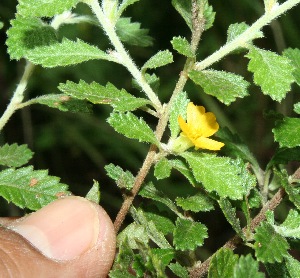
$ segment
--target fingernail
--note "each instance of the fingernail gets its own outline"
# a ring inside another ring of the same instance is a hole
[[[94,246],[98,238],[99,230],[99,222],[98,211],[92,203],[81,197],[68,197],[53,202],[40,210],[17,222],[14,226],[9,227],[27,239],[34,246],[42,252],[46,256],[52,259],[59,260],[70,260],[74,259],[90,249]]]

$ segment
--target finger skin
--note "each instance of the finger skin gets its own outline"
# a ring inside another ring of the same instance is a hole
[[[92,204],[98,209],[100,232],[95,245],[89,250],[72,260],[66,261],[57,261],[49,259],[45,256],[20,235],[5,227],[0,227],[0,277],[18,277],[22,278],[43,277],[72,277],[77,278],[84,277],[106,277],[111,267],[114,258],[116,247],[116,238],[113,225],[109,217],[103,209],[96,204]],[[6,220],[1,222],[11,224],[12,222]]]

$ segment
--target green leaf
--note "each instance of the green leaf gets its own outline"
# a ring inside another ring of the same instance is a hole
[[[298,211],[291,209],[287,217],[283,223],[279,226],[274,226],[275,231],[279,234],[285,237],[294,238],[300,239],[300,215]]]
[[[272,166],[280,164],[286,164],[290,161],[296,161],[300,160],[300,147],[296,147],[294,148],[280,148],[276,151],[274,155],[271,159],[267,166],[267,169],[270,169]]]
[[[17,13],[25,17],[51,17],[73,8],[77,5],[80,0],[63,0],[65,1],[57,0],[19,0],[19,3],[17,7]]]
[[[122,42],[132,45],[144,47],[151,46],[153,45],[153,39],[148,35],[149,31],[148,29],[144,29],[140,27],[141,23],[131,22],[131,18],[124,17],[126,18],[119,18],[119,19],[116,24],[116,30],[117,34]]]
[[[174,139],[177,137],[180,131],[181,130],[178,121],[179,114],[180,115],[185,119],[186,118],[187,110],[187,106],[190,101],[188,97],[186,92],[180,92],[175,99],[170,111],[169,124],[169,128],[171,132],[171,138]]]
[[[150,69],[154,69],[160,67],[161,67],[173,62],[173,57],[172,53],[168,50],[163,50],[165,51],[160,51],[153,56],[143,65],[142,70]]]
[[[181,266],[179,263],[172,263],[167,266],[171,269],[174,274],[180,278],[188,278],[189,276],[189,274],[186,267]]]
[[[210,211],[214,209],[214,204],[212,200],[204,194],[200,192],[192,196],[185,198],[181,197],[177,197],[176,200],[175,199],[177,205],[179,206],[184,210],[186,210],[194,212],[206,211]]]
[[[183,175],[184,175],[187,180],[189,181],[192,186],[196,186],[198,184],[188,166],[184,161],[175,159],[177,160],[169,160],[169,162],[172,166],[172,167],[178,171]]]
[[[175,246],[176,250],[195,250],[196,247],[201,246],[203,245],[204,241],[204,239],[208,237],[207,230],[206,226],[201,223],[192,221],[187,219],[178,218],[176,221],[176,226],[174,232],[174,237],[173,242]]]
[[[175,227],[174,223],[170,220],[170,218],[163,216],[162,215],[150,212],[144,212],[145,216],[148,220],[153,222],[158,230],[160,231],[165,235],[172,233]]]
[[[123,89],[119,90],[113,84],[109,83],[105,86],[103,86],[95,82],[89,84],[82,80],[80,80],[78,84],[71,81],[67,81],[66,83],[61,83],[57,88],[66,94],[78,99],[85,100],[89,101],[95,104],[110,104],[116,110],[122,112],[131,111],[151,103],[149,100],[141,98],[137,98],[133,96]]]
[[[295,80],[300,87],[300,49],[296,49],[288,48],[283,52],[283,56],[288,58],[295,69],[293,73]]]
[[[47,25],[41,20],[37,18],[28,18],[18,17],[11,21],[11,28],[7,32],[8,39],[6,40],[6,44],[8,48],[8,52],[11,59],[19,60],[26,55],[27,51],[39,46],[45,46],[50,45],[57,42],[56,34],[54,29],[51,26]]]
[[[298,114],[300,114],[300,102],[296,103],[294,105],[294,111]]]
[[[267,277],[282,278],[295,278],[290,276],[286,267],[286,263],[284,262],[280,263],[276,263],[276,262],[271,264],[267,263],[264,263],[265,268],[266,268],[268,275]]]
[[[185,21],[189,28],[192,30],[192,17],[191,13],[192,9],[191,1],[190,0],[186,1],[176,0],[172,0],[172,4],[177,11],[182,17]]]
[[[150,86],[153,90],[154,92],[158,92],[160,85],[160,80],[158,76],[157,77],[154,73],[150,74],[146,73],[144,74],[144,78],[146,81]],[[143,90],[139,83],[134,79],[132,79],[132,86],[137,89],[141,91],[143,91]]]
[[[4,25],[3,22],[0,21],[0,29],[2,29]]]
[[[208,272],[208,278],[227,278],[234,277],[234,274],[235,266],[238,261],[238,256],[233,253],[233,251],[227,248],[220,248],[213,256],[211,260]]]
[[[219,200],[219,204],[222,211],[227,220],[235,231],[242,239],[246,240],[245,236],[240,225],[240,222],[236,214],[236,210],[232,205],[229,200],[222,198]]]
[[[254,83],[261,87],[262,91],[265,95],[269,95],[273,100],[280,101],[285,98],[287,92],[291,89],[291,85],[295,80],[293,74],[294,67],[288,58],[279,55],[273,52],[268,51],[253,47],[252,47],[246,57],[250,59],[248,66],[248,70],[254,74]]]
[[[117,113],[113,112],[107,120],[110,125],[118,132],[129,138],[133,139],[137,139],[141,142],[148,142],[157,145],[159,145],[159,143],[155,136],[153,131],[142,118],[138,118],[133,114],[131,112],[123,113]]]
[[[35,48],[26,52],[26,58],[34,64],[39,64],[45,67],[49,67],[49,68],[61,66],[65,66],[74,65],[91,60],[100,59],[117,62],[117,60],[110,55],[104,52],[95,46],[90,45],[84,42],[79,39],[76,41],[72,41],[64,38],[61,43],[57,43],[46,46],[35,47]]]
[[[262,263],[267,263],[282,262],[283,258],[287,256],[288,254],[289,245],[285,238],[278,234],[270,224],[265,222],[262,222],[259,227],[256,228],[254,236],[255,242],[254,244],[255,254],[258,260],[264,262]]]
[[[244,22],[240,22],[242,23],[235,23],[230,25],[227,31],[227,42],[233,41],[236,38],[244,32],[249,28],[249,25]],[[253,39],[260,38],[264,37],[263,33],[260,31],[258,31],[256,35]]]
[[[202,183],[203,185],[209,192],[216,191],[221,198],[229,198],[233,200],[242,199],[244,195],[247,195],[251,189],[256,185],[256,179],[247,169],[246,165],[239,159],[235,160],[227,157],[217,157],[213,155],[189,152],[182,153],[182,155],[187,161],[190,166],[197,181]]]
[[[148,183],[150,184],[147,184],[140,190],[139,195],[146,198],[151,199],[155,201],[159,202],[165,205],[166,206],[177,215],[180,217],[182,217],[182,216],[178,209],[174,204],[172,200],[167,197],[164,193],[156,189],[152,183]]]
[[[10,168],[0,172],[0,195],[8,201],[13,203],[21,208],[27,208],[31,210],[37,210],[58,198],[62,196],[70,195],[67,191],[67,185],[59,183],[59,177],[49,176],[47,170],[33,170],[33,167],[29,166],[24,168],[14,169]]]
[[[120,17],[124,11],[125,11],[127,7],[135,3],[136,2],[140,1],[138,0],[123,0],[119,6],[118,13]]]
[[[156,277],[164,277],[165,275],[165,271],[164,271],[166,267],[170,262],[170,261],[174,259],[174,257],[175,253],[173,249],[164,249],[152,248],[154,249],[150,249],[150,258],[155,269],[157,274],[156,273]]]
[[[191,58],[195,57],[195,55],[192,50],[190,44],[187,40],[188,39],[178,36],[180,37],[173,37],[172,41],[171,42],[172,45],[174,50],[175,50],[179,53],[187,57]]]
[[[234,101],[238,98],[242,98],[248,95],[247,88],[249,84],[243,77],[232,73],[221,71],[212,70],[208,70],[198,71],[194,70],[189,72],[189,76],[194,82],[202,87],[205,93],[216,97],[220,101],[225,104],[228,105]]]
[[[299,277],[300,271],[300,262],[289,255],[285,259],[286,263],[286,267],[291,277],[294,278]]]
[[[233,278],[261,278],[265,277],[265,275],[257,270],[259,270],[259,265],[257,261],[253,259],[251,255],[249,254],[246,256],[241,256],[235,266],[234,270],[234,274]]]
[[[38,104],[45,105],[51,108],[55,108],[61,110],[59,111],[68,112],[72,112],[76,113],[78,112],[87,113],[91,113],[92,109],[91,108],[91,104],[87,103],[84,101],[79,100],[70,98],[68,95],[64,94],[48,94],[30,100],[28,103],[33,104]]]
[[[154,173],[155,177],[159,180],[160,179],[168,178],[170,176],[172,167],[169,162],[168,159],[164,158],[162,158],[155,164]]]
[[[117,186],[121,188],[125,188],[129,190],[132,189],[135,179],[131,172],[127,171],[124,171],[122,168],[111,163],[111,164],[105,166],[105,169],[109,177],[116,181]]]
[[[20,167],[26,164],[32,158],[33,154],[33,152],[29,149],[27,145],[23,144],[24,145],[17,145],[16,143],[11,145],[6,144],[0,147],[0,165],[11,167]]]
[[[276,142],[279,142],[280,147],[286,147],[291,148],[295,147],[300,146],[300,118],[294,118],[286,117],[281,120],[276,121],[275,128],[271,129],[274,134],[274,138]]]
[[[96,181],[95,180],[91,189],[90,189],[86,195],[86,199],[95,203],[98,204],[100,203],[100,190],[99,183]]]

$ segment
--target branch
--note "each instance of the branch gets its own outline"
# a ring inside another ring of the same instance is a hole
[[[260,211],[255,218],[251,221],[250,226],[250,231],[253,232],[258,225],[267,218],[265,216],[266,211],[271,210],[269,211],[274,211],[276,208],[281,202],[285,195],[286,194],[284,189],[280,188],[270,201],[269,200],[266,204]],[[200,264],[196,262],[195,267],[194,267],[190,269],[190,277],[193,278],[199,278],[204,276],[207,272],[208,271],[211,260],[214,255],[211,255],[207,260]],[[242,239],[239,236],[235,235],[235,236],[225,243],[222,248],[228,248],[234,250],[238,245],[242,243]],[[248,232],[248,227],[244,227],[243,230],[244,233]]]

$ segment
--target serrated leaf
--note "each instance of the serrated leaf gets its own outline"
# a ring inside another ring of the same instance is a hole
[[[125,11],[127,7],[135,3],[136,2],[140,1],[138,0],[123,0],[119,6],[118,13],[120,17],[121,15],[124,11]]]
[[[180,131],[181,130],[178,121],[179,114],[180,115],[185,119],[186,118],[187,110],[187,106],[190,101],[188,97],[186,92],[180,92],[175,99],[170,111],[169,124],[169,128],[171,132],[171,138],[175,139],[178,135]]]
[[[54,43],[48,46],[42,46],[31,49],[26,52],[26,58],[34,64],[38,64],[49,68],[61,66],[65,66],[74,65],[91,60],[100,59],[117,62],[117,60],[110,55],[104,52],[95,46],[90,45],[86,43],[79,39],[72,41],[68,39],[64,38],[61,43]]]
[[[236,38],[244,32],[249,28],[249,25],[244,22],[240,22],[242,23],[235,23],[230,25],[227,31],[227,42],[233,41]],[[260,38],[264,37],[263,33],[260,31],[258,31],[254,37],[253,38],[253,39]]]
[[[180,37],[173,37],[172,41],[171,42],[172,45],[174,50],[175,50],[179,53],[187,57],[191,58],[195,57],[195,55],[192,50],[190,44],[187,40],[186,38],[182,37],[178,36]]]
[[[273,100],[280,101],[285,98],[287,92],[291,89],[291,85],[295,80],[293,74],[294,68],[292,64],[288,58],[279,55],[273,52],[253,47],[252,47],[246,57],[250,59],[248,66],[248,70],[254,74],[254,83],[259,86],[260,86],[262,91],[265,95],[269,95]]]
[[[169,162],[168,159],[164,158],[162,158],[156,163],[154,169],[154,173],[155,177],[159,180],[160,179],[168,178],[170,176],[172,167]]]
[[[98,182],[96,181],[95,180],[91,189],[90,189],[86,195],[86,199],[95,203],[98,204],[100,203],[100,187]]]
[[[279,142],[280,147],[286,147],[291,148],[295,147],[300,146],[300,118],[294,118],[286,117],[281,120],[277,121],[276,120],[275,128],[271,129],[274,134],[274,138],[276,142]]]
[[[142,70],[150,69],[154,69],[160,67],[161,67],[173,62],[173,57],[172,53],[168,50],[163,50],[165,51],[160,51],[153,56],[143,65]]]
[[[24,168],[14,169],[10,168],[0,172],[0,195],[8,201],[13,203],[21,208],[27,208],[33,210],[37,210],[58,198],[61,196],[69,195],[69,192],[67,192],[67,185],[59,183],[59,177],[49,176],[47,170],[33,170],[33,167],[29,166]]]
[[[109,83],[105,86],[103,86],[95,82],[89,84],[82,80],[80,80],[78,84],[71,81],[67,81],[66,83],[61,83],[57,88],[66,94],[78,99],[85,100],[89,101],[95,104],[109,104],[113,106],[117,111],[123,112],[127,111],[131,111],[151,103],[149,100],[141,98],[137,98],[133,96],[123,89],[119,90],[113,84]]]
[[[58,14],[71,9],[75,7],[80,0],[63,0],[65,1],[57,0],[19,0],[19,5],[18,3],[17,10],[18,14],[19,14],[25,17],[51,17]]]
[[[288,58],[291,62],[295,69],[293,73],[295,80],[300,87],[300,49],[295,49],[289,48],[285,50],[284,49],[283,56]]]
[[[30,100],[29,103],[32,104],[38,104],[45,105],[51,108],[55,108],[61,110],[59,111],[68,112],[72,112],[76,113],[78,112],[87,113],[91,113],[92,109],[91,108],[91,104],[87,103],[87,102],[75,99],[70,98],[68,95],[64,94],[47,94],[49,95],[44,95]]]
[[[170,219],[170,218],[163,216],[162,215],[150,212],[144,212],[145,216],[148,220],[149,221],[153,221],[153,222],[158,230],[162,232],[165,235],[169,234],[173,232],[175,226],[173,222]]]
[[[205,93],[216,97],[220,101],[227,105],[228,105],[234,101],[238,98],[242,98],[248,95],[247,88],[249,84],[243,77],[235,74],[223,71],[209,70],[198,71],[192,70],[194,71],[189,72],[189,76],[194,82],[202,87]]]
[[[173,242],[175,246],[176,250],[195,250],[197,246],[202,246],[204,242],[204,239],[208,237],[207,230],[206,226],[201,223],[192,221],[187,219],[178,218],[176,221],[176,226],[174,232],[174,237]]]
[[[267,263],[282,262],[283,258],[287,256],[288,254],[289,245],[285,238],[278,234],[270,224],[266,222],[262,222],[259,227],[256,228],[254,236],[255,242],[254,244],[255,254],[258,260],[264,262],[262,263]]]
[[[107,120],[110,125],[118,132],[129,138],[138,140],[141,142],[146,142],[151,143],[157,145],[159,145],[159,143],[155,136],[153,131],[142,118],[137,118],[134,114],[130,112],[124,113],[117,113],[113,112]]]
[[[196,186],[197,184],[197,180],[196,182],[195,178],[190,170],[188,166],[184,161],[180,160],[169,160],[169,162],[172,166],[172,167],[178,171],[183,175],[184,175],[187,180],[189,181],[192,186]]]
[[[185,198],[181,197],[177,197],[176,200],[175,199],[177,205],[179,206],[184,210],[186,210],[194,212],[206,211],[210,211],[214,209],[214,204],[212,200],[206,195],[200,192],[192,196]]]
[[[188,278],[189,276],[189,274],[186,267],[181,266],[179,263],[172,263],[167,266],[171,269],[174,274],[180,278]]]
[[[293,210],[290,210],[288,215],[284,222],[279,226],[274,226],[275,231],[279,234],[285,237],[294,238],[300,239],[300,215],[298,211],[291,209]]]
[[[18,60],[25,56],[28,51],[36,47],[47,46],[58,42],[57,41],[55,30],[51,26],[47,25],[41,20],[37,18],[24,18],[19,16],[15,19],[11,21],[11,28],[8,29],[7,33],[8,39],[6,40],[6,44],[8,47],[8,51],[10,58]]]
[[[234,277],[234,270],[235,266],[238,261],[238,256],[233,253],[233,251],[227,248],[220,248],[222,249],[218,250],[212,258],[210,264],[208,272],[208,278],[227,278]]]
[[[246,240],[245,236],[240,225],[240,222],[236,214],[236,210],[232,205],[229,200],[222,198],[218,201],[220,207],[223,212],[223,213],[227,220],[235,231],[242,239]]]
[[[27,145],[23,144],[24,145],[17,145],[16,143],[11,145],[6,144],[0,147],[0,165],[11,167],[20,167],[27,163],[32,158],[33,154],[33,152],[29,149]]]
[[[149,31],[150,30],[141,28],[141,23],[131,22],[131,18],[124,17],[126,18],[119,18],[119,19],[116,24],[116,31],[121,41],[130,45],[140,46],[143,47],[152,46],[153,44],[153,38],[148,35]]]
[[[243,256],[243,254],[239,259],[234,268],[234,274],[233,278],[262,278],[266,276],[263,273],[259,272],[259,265],[257,261],[253,259],[251,255],[249,253],[247,256]]]
[[[286,263],[286,267],[289,273],[292,278],[299,278],[300,276],[300,262],[291,256],[290,255],[285,258]]]
[[[227,157],[217,157],[213,155],[189,152],[181,154],[187,161],[190,166],[197,181],[202,183],[203,185],[209,192],[216,191],[221,198],[229,198],[233,200],[242,199],[244,195],[247,195],[251,189],[256,185],[256,179],[247,169],[245,164],[239,159],[235,160]]]
[[[180,217],[182,216],[178,209],[174,204],[172,200],[167,197],[163,192],[156,189],[152,183],[148,183],[150,184],[146,184],[140,191],[139,194],[140,196],[154,200],[163,204],[166,206],[177,215]]]
[[[127,171],[124,171],[122,168],[111,163],[111,164],[105,166],[105,169],[109,177],[116,181],[116,184],[121,188],[125,188],[129,190],[132,188],[134,183],[135,179],[131,172]]]

